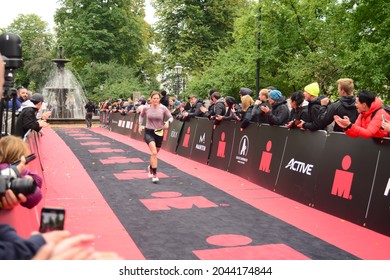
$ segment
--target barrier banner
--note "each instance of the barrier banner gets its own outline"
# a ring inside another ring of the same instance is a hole
[[[249,180],[265,188],[275,191],[276,180],[280,170],[284,148],[285,148],[287,137],[289,130],[285,128],[263,124],[257,129],[257,132],[254,143],[255,148],[252,154],[253,170],[253,177],[251,174]]]
[[[376,173],[375,171],[376,176],[374,179],[374,183],[372,195],[369,201],[369,205],[366,217],[366,227],[372,229],[385,235],[390,236],[390,223],[388,222],[390,218],[390,167],[390,139],[388,138],[379,141],[382,143],[377,143],[380,153],[378,156],[378,163]]]
[[[191,153],[191,159],[198,162],[206,164],[208,163],[208,161],[211,145],[213,130],[213,122],[212,122],[206,118],[196,118],[198,123],[194,137],[194,141]]]
[[[110,115],[108,111],[106,110],[102,111],[101,110],[99,117],[101,123],[105,126],[107,126],[109,123],[109,115]]]
[[[385,209],[389,203],[384,194],[387,182],[385,182],[386,171],[383,168],[387,167],[387,176],[389,176],[389,165],[381,166],[382,174],[378,173],[376,169],[376,165],[389,163],[388,159],[382,159],[381,151],[373,139],[355,138],[348,137],[342,133],[331,133],[328,138],[323,153],[321,171],[317,179],[316,197],[314,207],[331,214],[360,225],[364,225],[366,218],[366,213],[370,214],[371,222],[375,225],[376,218],[373,213],[381,213],[379,218],[383,223],[386,211],[389,218],[389,208]],[[373,200],[380,204],[374,206]],[[384,157],[387,152],[383,153]]]
[[[189,158],[191,155],[192,148],[195,137],[196,130],[198,122],[196,118],[190,118],[184,122],[183,126],[179,140],[179,144],[177,148],[177,154],[181,155],[181,156]]]
[[[241,121],[234,124],[235,128],[234,129],[235,131],[230,162],[228,167],[228,171],[241,177],[248,180],[251,178],[252,180],[256,175],[256,164],[252,161],[254,160],[253,155],[258,148],[256,146],[256,141],[258,133],[258,124],[252,124],[242,131],[240,131]]]
[[[172,153],[176,153],[176,151],[179,141],[180,134],[184,123],[181,121],[175,120],[170,124],[169,129],[164,131],[164,136],[162,145],[162,149],[163,149]]]
[[[209,161],[209,165],[218,168],[222,170],[227,170],[229,165],[234,139],[236,124],[235,126],[236,121],[221,121],[215,128],[213,134],[212,143]]]
[[[130,135],[131,138],[134,139],[142,140],[143,139],[143,135],[139,134],[138,130],[139,124],[138,125],[139,114],[135,113],[130,113],[135,115],[134,116],[133,122],[132,124],[130,123],[131,130]]]
[[[304,204],[309,204],[313,203],[314,197],[316,179],[319,172],[322,153],[326,140],[326,131],[312,131],[296,129],[291,129],[288,134],[280,171],[276,184],[276,192],[282,195],[293,199]]]
[[[134,123],[134,118],[135,114],[133,113],[127,113],[124,119],[124,124],[123,122],[122,126],[126,131],[126,135],[130,136],[132,127],[133,127]]]
[[[127,115],[122,115],[119,113],[113,113],[112,116],[111,127],[111,131],[124,135],[129,136],[130,134],[130,130],[126,127],[126,123],[129,123],[129,116]]]
[[[125,127],[129,130],[129,134],[131,137],[131,134],[133,130],[135,123],[135,118],[137,114],[133,112],[131,112],[126,115],[127,116],[126,121]]]

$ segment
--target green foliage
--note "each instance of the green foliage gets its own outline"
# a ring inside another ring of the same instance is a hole
[[[209,65],[219,50],[231,44],[232,40],[233,25],[234,21],[242,10],[248,6],[247,1],[243,0],[170,0],[156,0],[153,2],[156,9],[156,14],[159,18],[156,27],[157,36],[156,40],[158,46],[161,50],[163,58],[163,63],[167,69],[173,68],[176,63],[179,62],[192,73],[197,72],[201,73],[205,66]]]
[[[53,36],[48,29],[48,24],[41,20],[39,16],[32,14],[20,15],[3,31],[16,34],[21,37],[22,41],[23,68],[16,70],[17,75],[15,81],[16,86],[20,84],[28,88],[33,91],[39,90],[44,84],[49,73],[48,68],[49,70],[52,64],[50,60],[50,50],[53,43]]]
[[[81,76],[86,92],[87,98],[96,102],[104,100],[110,97],[114,99],[119,97],[124,98],[132,97],[134,92],[140,92],[143,94],[148,94],[155,86],[151,81],[149,85],[146,83],[142,83],[136,76],[136,71],[127,66],[121,65],[115,62],[110,62],[108,63],[92,63],[84,66],[81,72]]]
[[[390,67],[388,63],[390,54],[390,20],[388,16],[390,12],[390,5],[387,1],[359,0],[361,1],[311,0],[261,0],[260,53],[256,50],[258,26],[257,22],[259,4],[254,3],[250,11],[235,21],[234,43],[225,49],[220,51],[211,65],[200,75],[193,76],[188,90],[205,93],[212,87],[216,88],[225,95],[237,95],[239,87],[243,86],[255,89],[255,81],[256,59],[260,56],[260,88],[272,85],[278,88],[287,96],[296,90],[301,89],[307,84],[316,81],[320,83],[322,92],[330,96],[337,96],[337,91],[335,85],[336,80],[343,77],[354,78],[357,90],[367,88],[375,91],[384,99],[389,99],[389,89]]]
[[[79,69],[91,61],[105,63],[111,61],[115,61],[123,65],[135,65],[144,47],[146,39],[145,25],[143,20],[144,14],[142,9],[142,4],[136,1],[124,0],[101,1],[93,0],[60,0],[62,7],[56,11],[55,20],[58,26],[56,30],[59,41],[65,48],[68,56],[72,58],[75,66]]]

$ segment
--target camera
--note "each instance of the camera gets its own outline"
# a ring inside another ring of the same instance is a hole
[[[14,79],[14,69],[20,68],[23,66],[21,38],[18,35],[10,33],[4,33],[0,35],[0,52],[2,56],[4,61],[5,71],[5,83],[4,88],[5,90],[9,89],[13,87]]]
[[[6,191],[10,188],[17,197],[18,194],[29,195],[35,193],[37,186],[35,181],[31,179],[27,178],[16,178],[12,176],[2,175],[0,175],[0,197],[4,196]]]
[[[9,132],[14,133],[16,116],[16,111],[17,107],[16,103],[17,95],[16,89],[14,89],[14,73],[15,69],[23,67],[22,50],[22,40],[18,35],[10,33],[4,33],[0,35],[0,53],[2,56],[4,63],[5,70],[4,79],[4,85],[3,89],[0,89],[2,93],[1,97],[0,110],[0,129],[1,133],[7,133]],[[9,131],[8,122],[8,108],[8,100],[13,100],[11,120],[10,127],[11,125],[11,131]]]

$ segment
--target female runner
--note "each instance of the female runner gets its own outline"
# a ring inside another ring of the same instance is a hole
[[[142,134],[142,130],[145,129],[144,138],[145,142],[148,144],[150,151],[150,163],[148,167],[148,176],[152,178],[152,183],[157,183],[159,180],[157,176],[157,172],[158,162],[157,155],[161,147],[163,138],[163,129],[168,129],[170,123],[174,120],[170,112],[164,105],[160,104],[161,95],[158,91],[153,91],[150,97],[151,101],[150,105],[146,105],[140,113],[139,118],[139,133]],[[146,117],[146,123],[145,128],[142,124],[145,117]],[[164,118],[166,120],[164,123]]]

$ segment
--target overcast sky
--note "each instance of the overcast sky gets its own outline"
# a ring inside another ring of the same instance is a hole
[[[48,23],[50,28],[54,28],[54,21],[53,17],[56,10],[59,6],[56,2],[58,0],[2,0],[0,6],[1,4],[0,28],[4,28],[11,24],[16,17],[20,14],[36,14],[41,17],[42,20]],[[154,23],[153,12],[153,8],[151,8],[149,4],[149,0],[146,0],[147,6],[146,12],[146,16],[145,20],[149,23]]]

